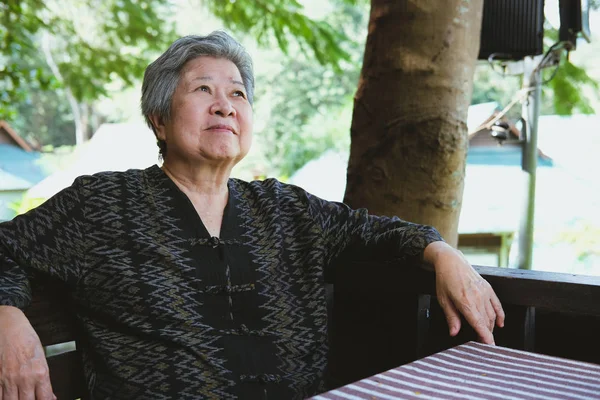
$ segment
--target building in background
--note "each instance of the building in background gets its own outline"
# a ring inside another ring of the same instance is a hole
[[[124,171],[128,169],[142,169],[158,163],[158,148],[153,132],[144,123],[106,123],[101,125],[90,140],[77,148],[73,156],[73,162],[66,168],[52,174],[28,190],[26,198],[32,201],[48,199],[61,190],[71,185],[78,176],[92,174],[105,171]]]
[[[538,129],[539,141],[536,200],[533,269],[560,272],[600,275],[600,254],[584,259],[578,245],[564,240],[564,232],[571,232],[579,226],[600,227],[600,185],[595,166],[600,150],[597,126],[600,126],[600,116],[590,115],[555,116],[540,116]],[[516,142],[519,133],[513,123],[509,125],[511,143],[498,144],[488,131],[476,129],[496,113],[496,103],[491,103],[470,107],[468,121],[471,145],[468,151],[463,200],[459,225],[459,246],[472,264],[517,267],[517,238],[527,186],[522,173],[519,149]],[[320,197],[332,201],[342,201],[345,189],[348,154],[341,154],[330,151],[319,158],[309,162],[292,176],[289,181]],[[598,250],[588,249],[594,255]]]
[[[600,275],[600,253],[584,261],[578,248],[582,245],[564,240],[564,233],[586,224],[600,228],[600,183],[597,178],[594,165],[600,150],[597,128],[600,124],[600,116],[574,115],[570,116],[541,116],[539,122],[539,143],[537,185],[535,224],[534,269]],[[489,132],[476,129],[497,111],[494,103],[471,107],[469,111],[470,148],[468,153],[463,203],[459,224],[459,246],[472,264],[515,267],[517,246],[513,246],[516,242],[526,189],[522,176],[516,128],[510,124],[510,142],[506,141],[500,147]],[[141,123],[103,124],[90,141],[78,148],[69,167],[39,181],[41,175],[28,179],[27,169],[36,163],[38,155],[21,147],[11,134],[4,133],[4,142],[12,138],[10,144],[0,143],[5,152],[0,154],[0,186],[13,189],[21,194],[27,189],[27,200],[45,200],[67,186],[78,176],[105,171],[122,171],[132,168],[145,168],[158,162],[158,149],[154,135],[146,125]],[[288,180],[323,199],[342,202],[345,190],[348,155],[330,151],[309,162]],[[2,167],[16,148],[21,157],[30,157],[18,177]],[[574,234],[576,239],[585,235]],[[10,219],[6,211],[4,219]]]
[[[47,170],[43,167],[40,159],[42,154],[34,148],[17,134],[6,121],[0,121],[0,222],[12,219],[16,214],[15,207],[17,203],[21,202],[26,191],[45,178],[48,174]]]
[[[458,245],[473,264],[508,267],[511,247],[519,229],[521,215],[526,197],[526,184],[521,167],[523,146],[521,133],[513,121],[504,118],[497,118],[499,110],[495,107],[496,103],[487,103],[470,107],[469,113],[471,117],[468,121],[469,146],[462,207],[459,222],[459,238]],[[551,158],[538,147],[537,158],[538,172],[554,165]],[[489,124],[497,120],[491,128]],[[489,113],[486,117],[481,111]]]

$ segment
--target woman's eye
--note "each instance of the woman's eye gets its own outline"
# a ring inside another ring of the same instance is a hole
[[[203,85],[199,87],[195,90],[199,91],[210,92],[210,88],[208,87],[209,86]]]
[[[239,97],[246,98],[246,96],[244,92],[238,90],[234,92],[234,96]]]

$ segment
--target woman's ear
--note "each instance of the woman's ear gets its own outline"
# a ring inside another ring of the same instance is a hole
[[[150,115],[149,118],[154,128],[157,138],[161,140],[166,140],[166,129],[165,124],[163,118],[157,115]]]

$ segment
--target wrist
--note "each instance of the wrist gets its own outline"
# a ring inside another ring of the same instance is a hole
[[[7,313],[19,313],[23,314],[23,311],[17,307],[16,306],[4,305],[0,305],[0,314]]]
[[[21,319],[28,320],[22,310],[14,306],[10,306],[0,305],[0,317],[6,322],[7,320],[12,323]]]
[[[443,241],[437,241],[429,244],[425,249],[423,255],[423,259],[425,262],[434,266],[436,265],[440,257],[449,252],[454,253],[455,249]]]

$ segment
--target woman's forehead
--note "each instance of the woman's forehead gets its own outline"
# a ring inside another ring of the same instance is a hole
[[[236,83],[243,84],[240,72],[235,64],[229,60],[224,58],[218,58],[206,56],[201,56],[187,62],[182,71],[184,77],[188,80],[194,80],[202,78],[208,80],[224,79]]]

